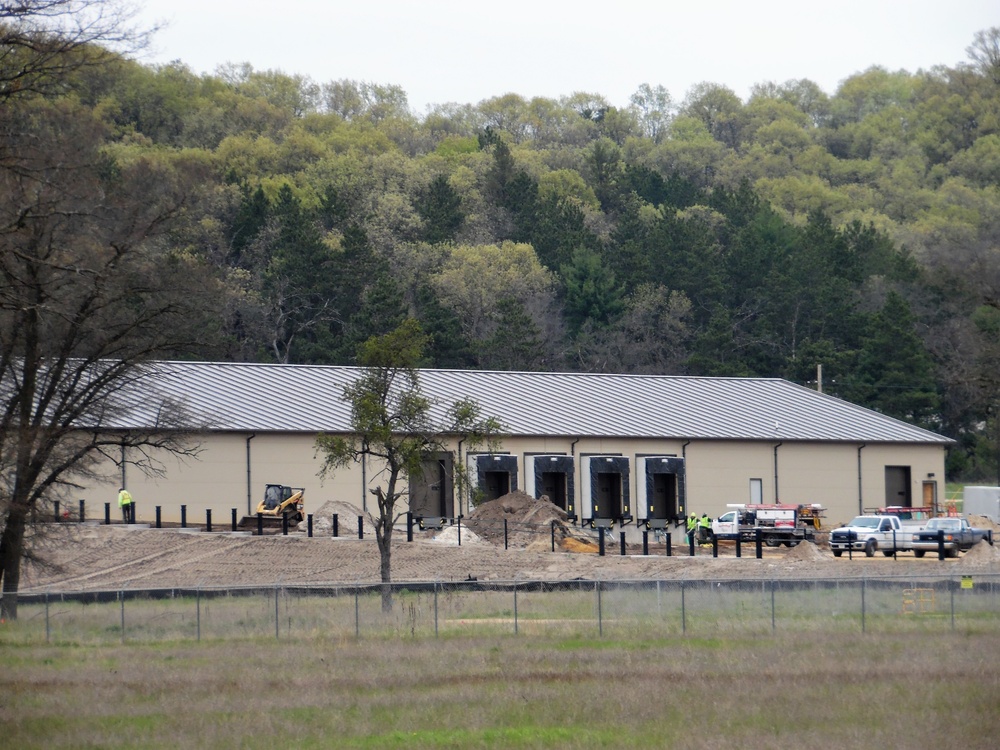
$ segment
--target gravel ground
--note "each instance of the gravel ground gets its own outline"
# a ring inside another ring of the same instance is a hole
[[[63,592],[173,587],[343,583],[373,583],[379,580],[379,554],[373,535],[334,538],[315,529],[312,539],[301,531],[284,536],[256,536],[109,525],[53,524],[38,546],[38,560],[27,560],[22,570],[21,592],[52,591]],[[822,545],[802,544],[793,548],[765,549],[762,559],[755,559],[753,545],[744,545],[742,558],[736,558],[734,544],[720,544],[719,558],[712,558],[710,547],[697,548],[695,557],[688,556],[688,547],[675,544],[671,558],[660,544],[647,556],[631,553],[621,557],[619,545],[607,545],[605,557],[592,552],[551,551],[551,540],[507,549],[463,527],[461,547],[456,526],[435,533],[421,532],[408,544],[404,529],[395,534],[392,555],[392,579],[397,582],[428,581],[519,581],[786,578],[814,579],[922,575],[1000,575],[1000,548],[983,543],[956,560],[938,561],[934,555],[919,559],[904,553],[897,558],[835,558]]]

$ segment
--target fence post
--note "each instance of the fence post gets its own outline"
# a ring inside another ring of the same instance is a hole
[[[120,615],[121,637],[122,644],[124,644],[126,640],[125,627],[125,605],[124,592],[120,590],[119,592],[120,602]]]
[[[642,534],[642,552],[643,556],[648,556],[648,530],[644,530]]]
[[[308,538],[313,538],[313,514],[307,514],[307,534]]]
[[[603,526],[599,528],[599,556],[603,557],[605,554],[605,529]]]
[[[741,534],[737,531],[735,543],[735,554],[737,558],[741,558]]]
[[[550,524],[551,544],[551,551],[555,553],[555,535],[556,521],[552,520]]]
[[[161,517],[161,506],[155,506],[155,528],[159,529],[162,528]]]
[[[257,512],[256,516],[257,524],[257,535],[262,537],[263,533],[263,516],[261,512]]]
[[[413,515],[412,511],[407,511],[406,516],[407,542],[413,542]]]
[[[80,498],[79,503],[79,523],[85,523],[85,500]]]
[[[231,508],[231,528],[232,532],[236,532],[238,528],[238,514],[236,508]]]
[[[206,530],[208,533],[212,533],[212,513],[211,509],[206,509]]]
[[[332,514],[332,536],[336,539],[339,535],[339,514]]]
[[[762,535],[761,531],[758,527],[755,531],[755,551],[756,559],[762,559]]]
[[[695,555],[695,533],[688,533],[689,551],[689,556],[694,557]]]
[[[279,587],[276,582],[274,589],[275,599],[274,597],[275,605],[275,637],[277,641],[279,638],[279,624],[280,620],[279,601]]]
[[[56,500],[54,502],[54,521],[59,523],[60,519],[60,501]]]
[[[862,632],[866,633],[866,603],[865,599],[866,589],[866,579],[862,577],[861,582],[861,618]]]
[[[358,515],[358,538],[359,540],[363,539],[364,535],[363,515]]]
[[[599,580],[595,582],[595,588],[597,600],[597,608],[599,631],[599,636],[603,636],[602,600],[602,595],[600,582]]]
[[[518,594],[517,581],[515,581],[513,589],[514,603],[514,630],[516,636],[519,632],[518,605]]]
[[[200,582],[196,590],[196,638],[199,643],[200,641],[201,629],[200,612]]]
[[[105,516],[104,514],[105,521],[105,525],[110,525],[110,510],[111,504],[107,502],[104,504]]]
[[[438,638],[439,634],[438,599],[438,583],[436,580],[434,583],[434,628],[435,638]]]
[[[507,550],[508,548],[508,522],[506,518],[503,519],[504,539],[504,549]]]
[[[49,600],[49,594],[47,591],[45,594],[45,621],[46,639],[46,643],[50,643],[50,623]]]
[[[682,629],[682,635],[686,635],[686,594],[685,583],[682,579],[680,583],[681,599],[681,607]]]
[[[939,560],[944,560],[945,556],[944,539],[945,533],[943,529],[939,529],[937,533],[938,549],[938,554]]]
[[[772,632],[774,632],[776,628],[775,605],[775,582],[772,578],[770,582],[771,606],[771,616]]]
[[[359,591],[358,586],[355,586],[355,622],[356,638],[360,638],[360,625],[359,602]]]
[[[180,506],[181,520],[181,528],[187,528],[187,506],[183,504]]]
[[[718,537],[714,534],[712,534],[711,544],[712,548],[712,554],[713,558],[718,558]]]
[[[620,556],[626,556],[626,535],[623,530],[620,534]]]
[[[457,518],[457,536],[458,546],[461,547],[461,531],[463,515],[459,515]]]

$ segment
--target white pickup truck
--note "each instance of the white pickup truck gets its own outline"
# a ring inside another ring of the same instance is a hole
[[[896,515],[863,515],[856,517],[846,525],[832,530],[830,534],[830,546],[834,556],[839,558],[846,550],[863,551],[867,557],[873,557],[878,550],[886,556],[890,556],[899,551],[908,551],[912,549],[913,535],[921,529],[921,525],[904,525]]]

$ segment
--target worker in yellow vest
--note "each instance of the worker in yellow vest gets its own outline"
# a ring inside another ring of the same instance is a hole
[[[118,496],[118,503],[122,513],[124,523],[134,523],[135,519],[134,512],[134,503],[131,494],[124,488],[120,488]]]
[[[686,531],[689,544],[694,540],[697,530],[697,526],[698,524],[696,515],[692,512],[686,520]]]
[[[698,521],[698,534],[700,543],[705,544],[710,543],[711,524],[711,520],[708,514],[703,514],[701,518]]]

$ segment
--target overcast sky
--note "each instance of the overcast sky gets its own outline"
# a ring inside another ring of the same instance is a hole
[[[249,62],[256,69],[302,74],[320,83],[344,78],[403,87],[414,112],[423,115],[428,105],[452,102],[472,104],[510,92],[556,99],[580,91],[603,95],[613,106],[624,106],[640,84],[663,85],[679,103],[692,85],[705,81],[726,85],[745,100],[753,83],[809,78],[831,95],[842,80],[873,65],[909,72],[962,62],[976,31],[1000,25],[1000,3],[996,0],[840,0],[832,3],[809,0],[688,0],[681,2],[562,0],[504,0],[500,3],[447,0],[278,0],[140,0],[142,23],[165,22],[145,63],[181,60],[198,73],[211,73],[224,62]]]

